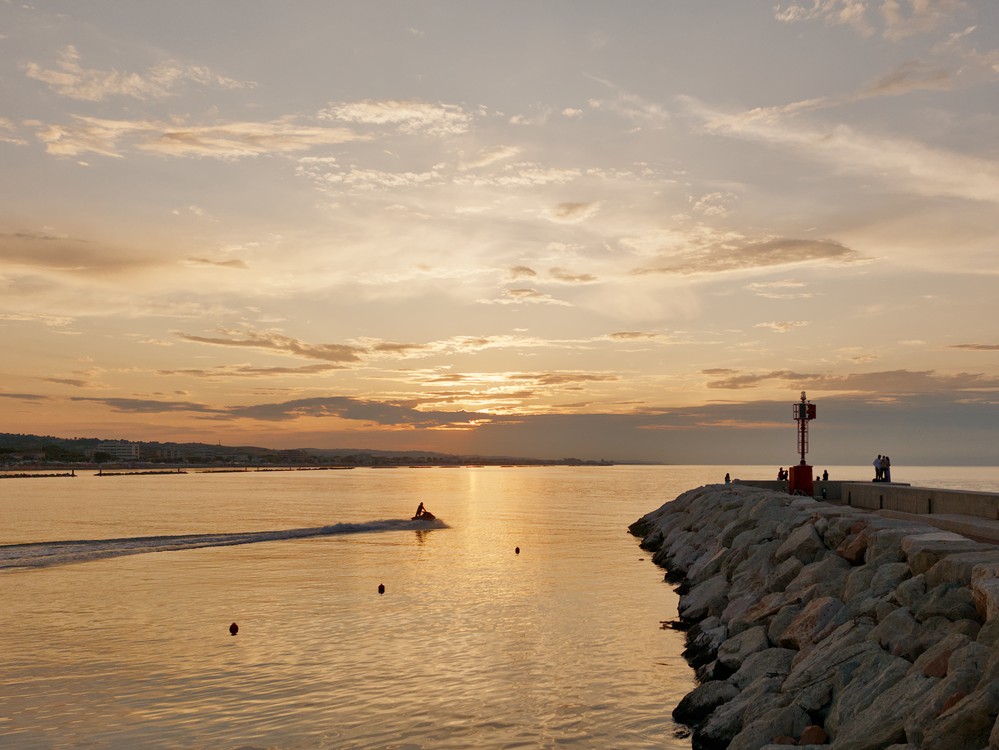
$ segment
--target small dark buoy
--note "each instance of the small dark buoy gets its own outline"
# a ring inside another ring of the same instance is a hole
[[[239,629],[237,623],[233,622],[229,627],[229,631],[232,636],[238,635],[237,634]]]
[[[515,548],[515,554],[520,554],[520,550],[519,546]]]
[[[378,587],[378,593],[380,594],[384,594],[385,590],[385,588],[384,584],[379,584]]]

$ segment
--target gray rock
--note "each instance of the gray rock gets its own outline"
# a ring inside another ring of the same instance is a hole
[[[847,576],[852,569],[849,563],[837,555],[828,552],[813,563],[805,565],[796,577],[786,588],[785,592],[790,595],[803,595],[806,590],[812,590],[809,599],[819,596],[831,596],[842,599]]]
[[[904,537],[900,544],[913,575],[925,573],[943,558],[950,555],[971,552],[980,552],[994,550],[994,546],[972,541],[960,535],[949,532],[937,531]]]
[[[847,575],[843,596],[845,602],[850,602],[854,599],[859,598],[869,592],[871,582],[878,569],[873,566],[867,565],[862,565],[851,570]]]
[[[989,622],[999,619],[999,578],[978,578],[973,581],[971,590],[977,611],[982,619]]]
[[[792,661],[796,654],[793,650],[781,648],[767,648],[767,649],[750,654],[744,660],[740,667],[728,680],[738,688],[744,688],[750,684],[764,678],[775,678],[781,681],[786,677],[790,670]]]
[[[901,583],[911,578],[911,573],[907,564],[903,563],[889,563],[879,566],[876,570],[871,580],[870,589],[870,594],[875,597],[883,597],[896,590]]]
[[[999,709],[999,682],[992,681],[959,701],[948,710],[941,714],[938,720],[925,728],[923,746],[937,750],[962,750],[985,747],[989,742]]]
[[[840,600],[833,597],[822,597],[810,601],[783,632],[778,642],[781,647],[802,650],[812,646],[846,621],[846,607]]]
[[[673,718],[681,724],[694,725],[702,721],[716,708],[726,702],[730,701],[738,695],[739,691],[735,686],[725,681],[714,680],[701,684],[682,699],[672,713]]]
[[[756,750],[778,736],[798,737],[811,722],[808,714],[799,707],[791,705],[774,708],[761,714],[754,714],[753,718],[748,717],[743,728],[732,740],[726,750]]]
[[[877,691],[860,690],[868,700],[856,706],[857,710],[848,721],[840,723],[840,731],[834,735],[833,747],[837,750],[879,750],[892,744],[906,741],[904,723],[913,705],[926,690],[932,680],[921,675],[910,675],[890,684],[882,683]],[[847,690],[852,692],[855,686],[852,682]],[[928,745],[936,750],[938,746]]]
[[[928,592],[914,610],[914,614],[917,620],[924,621],[936,616],[942,616],[952,621],[977,618],[978,614],[972,592],[969,588],[961,586],[955,583],[942,583]]]
[[[925,576],[919,575],[901,582],[888,599],[900,606],[914,609],[926,594]]]
[[[790,557],[794,557],[806,565],[813,562],[819,554],[827,551],[824,543],[813,524],[806,524],[795,529],[779,547],[774,556],[774,562],[779,564]]]
[[[925,576],[928,588],[933,588],[943,583],[950,583],[968,586],[972,580],[972,573],[975,567],[980,564],[999,564],[999,549],[994,548],[987,551],[969,552],[950,555],[941,559],[926,572]]]
[[[857,717],[864,713],[877,702],[883,710],[889,711],[890,704],[886,704],[882,699],[906,674],[910,666],[906,660],[890,655],[868,642],[873,648],[857,658],[853,658],[843,671],[843,679],[847,682],[834,691],[825,723],[826,729],[836,740],[837,747],[842,735],[856,726]],[[905,739],[901,734],[903,715],[894,716],[896,725],[890,732],[878,732],[878,744],[872,745],[859,744],[858,747],[880,747]],[[924,685],[930,679],[919,675],[912,675],[905,679],[912,681],[921,681]],[[857,732],[858,740],[865,741],[862,732]],[[900,709],[903,713],[911,706],[911,702]],[[873,714],[867,714],[872,723],[877,720]]]
[[[802,562],[795,557],[789,557],[772,569],[764,582],[763,586],[767,591],[774,592],[781,592],[785,590],[789,583],[797,577],[804,565]]]
[[[975,690],[981,673],[971,670],[955,670],[943,678],[932,679],[925,692],[916,697],[903,721],[906,737],[910,741],[920,746],[924,743],[926,730],[936,722],[948,703],[954,700],[956,696],[968,694]]]
[[[718,649],[717,656],[719,663],[726,668],[734,671],[738,670],[749,655],[762,651],[770,647],[765,629],[761,626],[757,626],[744,631],[722,643]]]
[[[783,607],[774,615],[770,619],[767,629],[768,640],[772,643],[779,643],[780,639],[787,628],[795,618],[805,607],[799,604],[788,604]]]
[[[754,716],[790,703],[789,698],[779,693],[780,677],[769,678],[764,677],[744,687],[735,698],[718,706],[698,729],[698,737],[703,745],[725,747],[742,730],[747,714]]]
[[[678,609],[682,618],[692,620],[698,620],[709,615],[720,615],[729,601],[727,599],[728,581],[719,574],[692,588],[686,595],[681,597]]]
[[[726,548],[719,548],[710,553],[706,553],[699,558],[691,567],[687,572],[687,577],[691,585],[697,585],[718,574],[726,557],[731,552]]]
[[[895,656],[914,661],[922,650],[917,653],[920,624],[912,615],[908,608],[900,607],[883,619],[871,632],[869,637],[887,652]]]

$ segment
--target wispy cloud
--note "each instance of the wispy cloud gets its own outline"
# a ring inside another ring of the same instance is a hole
[[[422,133],[435,136],[457,135],[467,132],[473,117],[458,105],[435,103],[416,100],[364,100],[362,101],[335,103],[320,111],[319,118],[362,125],[381,126],[391,126],[404,133]]]
[[[195,266],[206,266],[227,268],[240,269],[247,269],[248,267],[245,261],[239,259],[215,260],[194,257],[187,258],[187,263]]]
[[[896,396],[912,394],[995,391],[999,390],[999,377],[973,373],[939,374],[934,371],[891,370],[865,373],[831,374],[802,373],[786,370],[741,373],[731,369],[711,369],[702,372],[714,380],[708,381],[707,388],[730,390],[754,388],[768,382],[785,383],[789,389],[806,388],[820,392],[857,393],[885,396]]]
[[[825,263],[848,264],[863,260],[859,253],[836,241],[787,238],[777,238],[761,241],[722,242],[700,249],[670,254],[656,265],[638,269],[633,273],[642,274],[675,274],[680,275],[709,274],[810,263]]]
[[[287,153],[307,150],[316,146],[338,144],[367,138],[343,128],[328,128],[299,124],[293,117],[265,122],[233,122],[211,125],[188,125],[175,121],[116,120],[74,115],[69,125],[34,123],[39,141],[45,144],[47,153],[58,156],[77,156],[87,153],[119,158],[129,149],[171,156],[199,156],[232,159],[275,153]]]
[[[531,288],[506,289],[500,298],[479,299],[478,302],[484,304],[516,305],[521,304],[533,304],[567,306],[572,306],[569,302],[555,298],[550,295]]]
[[[999,203],[999,165],[994,161],[935,148],[904,137],[893,138],[867,135],[845,125],[822,128],[804,123],[773,110],[728,114],[712,110],[687,98],[690,113],[702,120],[705,127],[720,136],[784,147],[802,156],[828,163],[840,170],[862,174],[888,182],[891,188],[900,192],[933,197],[953,197],[971,201]]]
[[[871,36],[880,28],[882,36],[888,39],[897,40],[912,36],[929,33],[953,18],[956,11],[968,5],[962,0],[883,0],[879,3],[869,2],[865,0],[812,0],[811,5],[793,2],[786,6],[778,5],[774,7],[775,19],[785,23],[793,23],[818,20],[830,25],[848,25],[864,36]]]
[[[178,332],[176,335],[182,340],[216,346],[238,348],[247,348],[278,353],[308,359],[315,359],[339,363],[353,363],[359,361],[363,350],[354,346],[342,344],[309,344],[277,332],[244,332],[222,330],[230,338],[200,336]]]
[[[756,328],[763,328],[768,329],[776,333],[786,333],[797,328],[803,327],[809,324],[804,321],[774,321],[770,322],[758,323],[753,326]]]
[[[960,349],[974,351],[995,351],[999,350],[999,344],[968,343],[964,344],[959,344],[951,345],[950,348]]]
[[[230,89],[251,88],[254,83],[238,81],[215,72],[206,67],[184,64],[172,60],[161,63],[143,72],[124,73],[117,70],[86,69],[80,64],[81,57],[75,46],[68,46],[60,53],[56,68],[44,68],[40,64],[32,62],[22,66],[27,77],[44,83],[59,94],[76,100],[98,102],[114,97],[126,97],[147,101],[161,99],[180,94],[186,84],[218,89]]]

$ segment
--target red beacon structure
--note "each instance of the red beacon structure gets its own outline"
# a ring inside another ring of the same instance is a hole
[[[801,401],[792,405],[794,418],[798,425],[798,449],[800,456],[800,464],[790,467],[788,491],[794,495],[806,495],[810,497],[814,495],[813,472],[813,467],[807,464],[805,455],[808,451],[808,422],[816,418],[816,406],[807,400],[805,391],[801,391]]]

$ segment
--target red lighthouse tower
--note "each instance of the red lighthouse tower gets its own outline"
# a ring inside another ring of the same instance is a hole
[[[808,422],[816,417],[816,406],[807,401],[805,391],[801,391],[801,401],[792,405],[794,418],[798,425],[798,448],[800,456],[800,463],[795,466],[791,466],[789,472],[789,484],[788,489],[790,494],[814,496],[813,467],[806,463],[805,455],[808,451]]]

